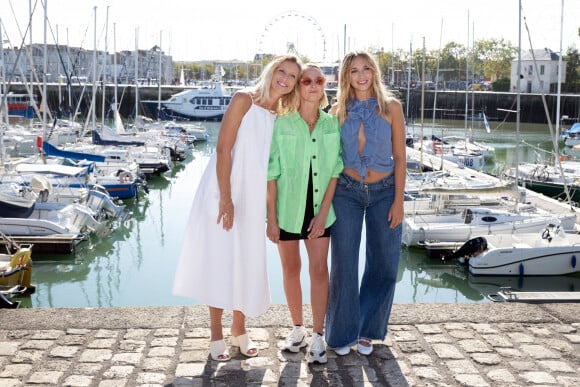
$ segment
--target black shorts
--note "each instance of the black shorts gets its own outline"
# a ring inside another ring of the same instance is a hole
[[[312,171],[310,168],[310,174],[307,191],[306,207],[304,217],[301,233],[293,233],[280,229],[280,236],[279,240],[284,241],[297,240],[301,240],[308,239],[308,233],[309,235],[308,227],[311,221],[314,217],[314,213],[313,194]],[[331,227],[325,229],[325,233],[319,237],[330,237],[330,233]]]

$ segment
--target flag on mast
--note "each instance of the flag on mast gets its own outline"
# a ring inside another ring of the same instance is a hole
[[[484,125],[487,133],[490,133],[490,129],[488,121],[484,112],[482,112],[483,115]]]

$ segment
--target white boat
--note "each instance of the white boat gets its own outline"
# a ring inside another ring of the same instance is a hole
[[[405,217],[403,228],[402,243],[407,246],[419,246],[426,241],[447,242],[465,242],[474,237],[496,234],[536,232],[542,229],[548,224],[552,223],[557,224],[561,223],[564,230],[575,230],[576,214],[571,212],[560,214],[553,214],[534,211],[513,211],[484,207],[469,207],[460,212],[454,212],[446,214],[415,214]]]
[[[153,117],[165,120],[220,120],[225,112],[232,98],[232,94],[226,90],[224,83],[221,81],[211,81],[200,87],[185,90],[173,95],[168,99],[160,102],[154,100],[142,101],[142,105],[146,108]],[[157,113],[159,104],[161,107],[161,111]]]
[[[580,272],[580,233],[565,233],[560,225],[550,224],[537,233],[510,233],[493,235],[477,238],[477,243],[469,244],[476,253],[472,255],[468,253],[464,256],[459,258],[460,262],[468,264],[470,273],[474,275],[513,276],[534,276],[565,275]]]
[[[154,121],[148,117],[138,116],[135,122],[135,127],[139,132],[152,133],[156,133],[169,138],[179,139],[189,145],[199,142],[207,141],[209,137],[208,132],[206,127],[200,123],[194,122],[188,122],[188,123],[172,121]]]
[[[562,139],[564,140],[564,144],[567,146],[572,147],[580,144],[580,123],[575,123],[567,130],[562,132]]]
[[[516,175],[516,168],[510,168],[504,171],[504,177],[515,181],[517,179],[519,184],[534,191],[559,200],[568,201],[567,189],[570,196],[570,200],[575,203],[580,203],[580,171],[578,162],[570,161],[562,161],[562,169],[557,165],[550,165],[542,163],[519,163]]]
[[[461,166],[479,171],[483,170],[485,163],[485,155],[478,149],[470,149],[463,147],[459,147],[447,140],[442,140],[436,136],[432,135],[431,138],[425,136],[422,141],[415,142],[413,145],[415,149],[440,157],[445,160],[453,162]]]

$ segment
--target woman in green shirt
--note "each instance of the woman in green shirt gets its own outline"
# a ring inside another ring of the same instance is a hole
[[[299,241],[304,240],[309,259],[309,269],[311,285],[311,303],[313,319],[313,335],[309,351],[308,362],[327,363],[326,346],[323,335],[324,320],[328,297],[328,271],[327,258],[329,249],[330,229],[335,220],[332,202],[337,179],[343,167],[340,151],[340,128],[337,118],[321,110],[329,104],[324,88],[326,81],[322,70],[316,65],[308,64],[302,73],[298,88],[300,100],[296,111],[278,117],[275,122],[270,154],[268,173],[267,216],[268,220],[267,235],[272,242],[277,244],[282,263],[284,290],[294,326],[292,333],[286,339],[283,348],[295,352],[306,346],[306,330],[303,325],[302,294],[300,279],[301,263]]]

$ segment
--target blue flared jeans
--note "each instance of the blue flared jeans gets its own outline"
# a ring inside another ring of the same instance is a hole
[[[395,196],[394,176],[391,175],[376,183],[364,184],[343,173],[339,177],[333,203],[336,219],[331,232],[331,258],[329,298],[326,320],[326,339],[329,346],[335,348],[353,345],[361,338],[384,340],[393,301],[401,250],[402,225],[391,230],[388,214]],[[359,288],[359,253],[364,221],[366,231],[366,262]]]

